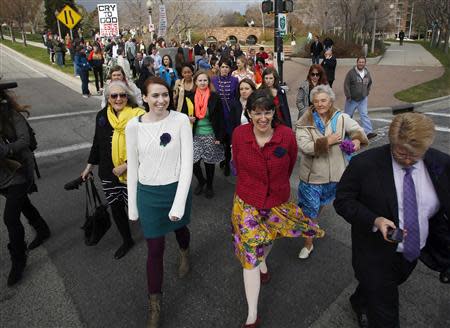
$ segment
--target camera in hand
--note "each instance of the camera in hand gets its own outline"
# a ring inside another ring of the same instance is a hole
[[[403,230],[399,228],[394,229],[390,228],[389,227],[387,234],[387,238],[392,241],[395,242],[399,243],[403,241]]]
[[[64,187],[65,190],[71,190],[78,189],[84,181],[81,176],[65,184]]]

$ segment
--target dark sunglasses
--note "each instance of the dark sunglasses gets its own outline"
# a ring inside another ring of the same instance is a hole
[[[320,77],[320,73],[312,73],[309,75],[313,76]]]
[[[114,93],[110,94],[110,97],[113,99],[117,99],[119,97],[123,99],[128,98],[128,94],[126,93]]]

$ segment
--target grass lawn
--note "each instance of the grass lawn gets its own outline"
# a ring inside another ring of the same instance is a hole
[[[445,69],[444,74],[438,78],[396,93],[394,96],[399,100],[411,103],[450,95],[450,55],[445,54],[442,49],[431,48],[428,42],[421,42],[414,42],[420,44],[442,63]]]
[[[65,73],[73,75],[73,65],[70,56],[66,53],[65,60],[65,66],[61,67],[51,64],[48,53],[46,49],[32,46],[28,45],[26,48],[22,43],[17,43],[19,42],[14,43],[9,40],[0,40],[0,43],[11,48],[12,49],[17,51],[26,56],[34,59],[40,62],[48,65]]]

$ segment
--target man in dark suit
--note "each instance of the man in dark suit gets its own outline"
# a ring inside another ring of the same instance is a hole
[[[356,313],[360,327],[381,328],[399,328],[399,305],[398,286],[407,280],[415,267],[422,251],[422,260],[428,265],[430,261],[423,260],[424,254],[438,262],[434,267],[446,271],[450,266],[450,156],[434,149],[430,148],[434,138],[434,125],[431,119],[419,113],[407,113],[396,116],[391,124],[389,132],[390,144],[363,152],[351,160],[338,185],[334,206],[338,214],[352,225],[352,264],[359,284],[350,300],[352,307]],[[401,229],[400,233],[390,237],[390,232]]]
[[[133,78],[139,78],[140,73],[142,68],[143,60],[143,55],[141,52],[137,52],[136,57],[134,60],[133,65]]]

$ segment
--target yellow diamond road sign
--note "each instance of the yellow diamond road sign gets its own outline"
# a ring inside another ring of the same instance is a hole
[[[70,6],[66,5],[60,12],[57,16],[57,19],[70,29],[74,29],[73,28],[81,19],[82,18],[80,14],[79,14],[73,9]]]

